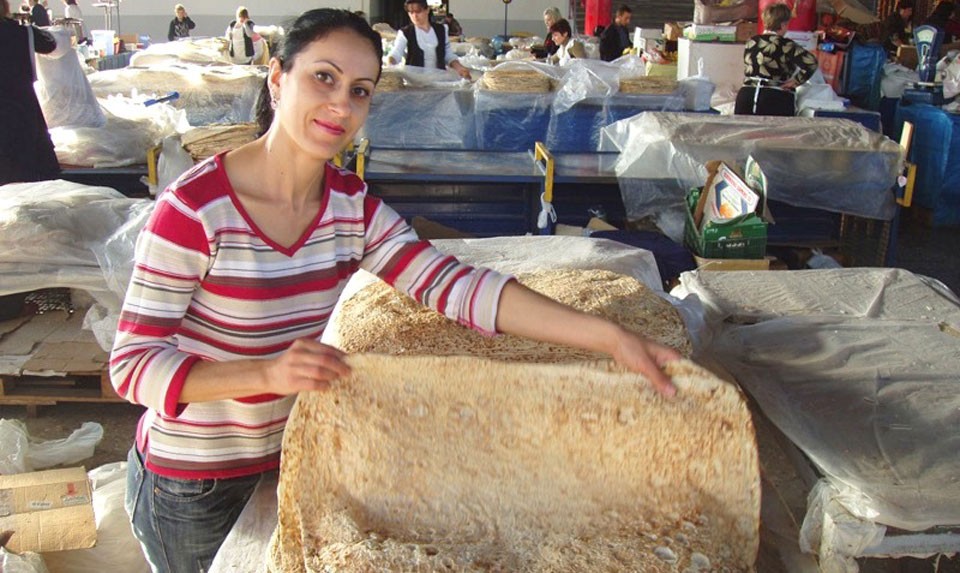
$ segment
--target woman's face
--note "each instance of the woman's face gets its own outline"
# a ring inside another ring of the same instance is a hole
[[[545,25],[548,30],[555,22],[554,18],[550,15],[544,15],[544,21]]]
[[[350,30],[341,29],[332,32],[325,37],[314,41],[295,56],[290,71],[283,72],[277,59],[272,59],[270,66],[270,87],[278,102],[274,123],[279,122],[279,127],[305,152],[323,161],[328,160],[350,143],[366,119],[379,68],[379,61],[369,41]]]
[[[560,46],[564,44],[568,41],[569,36],[567,34],[560,32],[553,32],[552,37],[553,41],[556,45]]]
[[[186,12],[184,8],[180,8],[176,10],[176,17],[180,20],[184,20],[186,16]]]
[[[429,9],[419,4],[410,4],[406,6],[406,10],[411,21],[416,27],[425,28],[429,25]]]

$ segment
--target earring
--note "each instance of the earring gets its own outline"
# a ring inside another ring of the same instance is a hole
[[[276,110],[278,106],[278,99],[275,93],[271,91],[270,96],[270,106],[272,110]]]

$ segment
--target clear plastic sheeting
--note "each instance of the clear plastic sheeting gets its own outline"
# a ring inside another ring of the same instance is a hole
[[[94,168],[139,165],[145,164],[148,150],[161,143],[164,138],[187,131],[190,127],[183,110],[179,110],[166,103],[144,106],[145,96],[127,97],[117,95],[99,101],[107,123],[101,128],[79,127],[63,127],[50,129],[59,164]]]
[[[63,465],[75,465],[93,456],[96,446],[102,440],[104,431],[100,424],[93,422],[85,422],[66,438],[50,440],[39,440],[30,436],[25,424],[19,420],[0,419],[0,475],[10,475],[35,471]]]
[[[38,81],[35,85],[35,90],[45,118],[48,128],[65,126],[76,127],[102,127],[106,121],[77,56],[75,51],[71,46],[71,30],[60,27],[52,27],[47,30],[55,36],[57,47],[51,54],[37,54],[36,67]]]
[[[210,65],[233,65],[227,52],[227,40],[222,37],[213,37],[211,38],[191,38],[170,42],[153,44],[142,50],[137,51],[131,56],[129,65],[133,67],[146,67],[179,63]]]
[[[88,312],[84,322],[91,326],[102,348],[110,350],[121,305],[132,271],[135,240],[155,204],[149,200],[127,198],[111,188],[87,186],[60,180],[13,184],[0,187],[0,296],[54,287],[80,289],[92,295],[97,303]]]
[[[474,92],[469,89],[445,90],[415,89],[408,88],[394,91],[374,92],[370,113],[363,129],[364,136],[370,139],[371,143],[379,147],[470,149],[475,146],[475,121],[473,107]]]
[[[862,505],[864,501],[859,493],[849,488],[844,492],[828,480],[822,478],[814,486],[808,497],[808,509],[800,533],[800,547],[803,552],[817,554],[821,573],[858,573],[859,567],[855,558],[870,548],[878,545],[882,542],[887,528],[871,521],[858,518],[847,510],[845,506]]]
[[[518,93],[477,90],[475,94],[475,112],[477,147],[482,150],[521,151],[533,149],[535,142],[543,140],[549,126],[554,93]]]
[[[959,308],[949,291],[938,290],[904,270],[849,269],[780,273],[685,273],[674,296],[696,295],[704,304],[712,342],[697,350],[718,360],[758,403],[764,414],[802,451],[840,493],[835,500],[857,519],[910,531],[960,523],[960,456],[960,426],[956,424],[960,403],[956,374],[960,369],[960,332],[955,327]]]
[[[655,95],[651,94],[616,94],[606,97],[590,98],[581,100],[565,111],[561,112],[556,104],[552,108],[546,136],[546,145],[551,151],[580,153],[597,151],[600,145],[602,127],[646,111],[682,111],[684,107],[684,97],[680,94]]]
[[[707,175],[705,164],[711,160],[722,160],[741,169],[751,154],[768,177],[769,198],[802,207],[808,207],[890,221],[896,210],[892,189],[902,166],[901,152],[897,143],[850,120],[823,118],[741,116],[732,117],[703,114],[648,112],[604,127],[601,138],[601,151],[620,151],[620,159],[616,168],[628,217],[638,219],[659,214],[666,209],[679,213],[682,221],[683,198],[689,188],[703,185]]]
[[[255,102],[266,77],[266,69],[258,66],[207,66],[185,63],[143,67],[129,67],[98,72],[89,76],[90,83],[95,94],[100,98],[118,94],[148,94],[152,97],[161,97],[176,91],[180,97],[170,103],[176,108],[184,110],[191,126],[253,122]]]

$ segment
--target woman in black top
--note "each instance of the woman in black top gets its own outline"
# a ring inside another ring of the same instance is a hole
[[[778,3],[766,7],[762,15],[765,32],[752,38],[746,45],[744,54],[745,80],[737,95],[735,114],[758,115],[792,116],[796,114],[794,89],[808,80],[817,70],[817,60],[813,55],[791,40],[784,37],[792,11],[786,4]]]
[[[190,36],[190,30],[195,29],[195,24],[189,17],[186,12],[185,7],[181,4],[175,5],[175,18],[170,21],[168,32],[168,41],[174,41],[181,38],[185,38]]]
[[[28,34],[33,36],[34,51],[45,54],[55,51],[56,41],[52,35],[33,26],[22,26],[10,17],[9,0],[0,0],[0,68],[3,72],[0,76],[0,142],[0,184],[45,180],[58,178],[60,170],[45,120],[34,90],[34,69]]]

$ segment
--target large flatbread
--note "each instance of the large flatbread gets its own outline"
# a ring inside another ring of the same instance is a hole
[[[573,348],[549,344],[511,335],[487,337],[467,328],[420,304],[381,281],[366,287],[344,302],[333,328],[337,346],[348,352],[369,352],[389,354],[419,354],[441,356],[469,354],[502,360],[530,362],[568,362],[601,359],[605,356]],[[604,270],[567,270],[544,271],[518,275],[518,280],[531,289],[582,311],[609,319],[631,330],[675,349],[685,356],[690,356],[692,349],[688,335],[678,311],[637,279]]]
[[[677,398],[664,399],[638,374],[619,372],[605,364],[518,364],[468,357],[396,357],[357,354],[348,359],[354,373],[329,391],[304,393],[298,399],[285,430],[279,491],[279,524],[270,543],[269,569],[284,572],[425,571],[750,571],[758,549],[759,479],[757,455],[750,415],[738,390],[689,362],[674,363],[668,370],[679,390]]]

